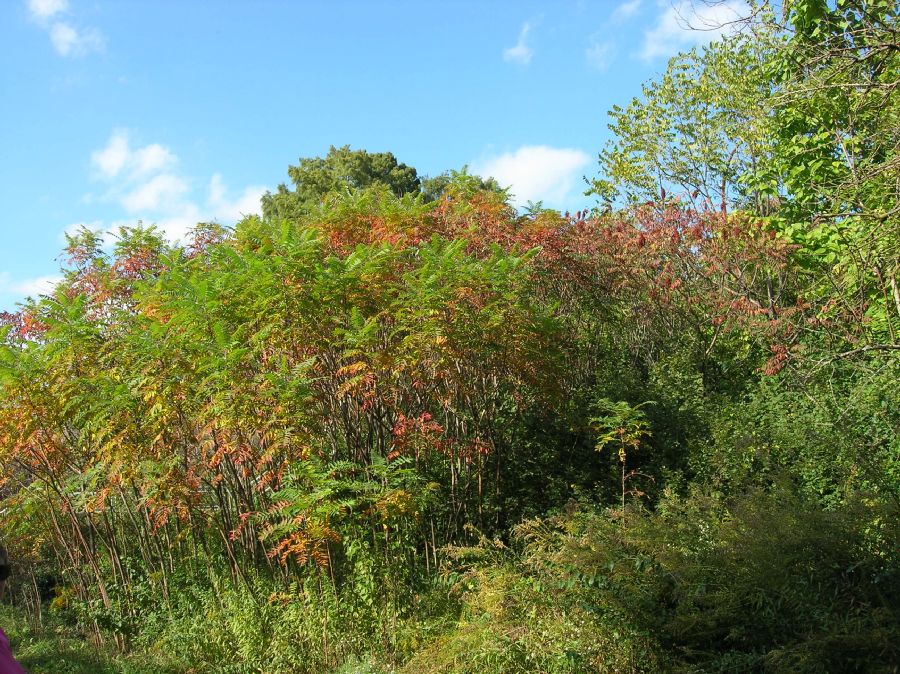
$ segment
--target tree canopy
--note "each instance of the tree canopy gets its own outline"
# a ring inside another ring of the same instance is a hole
[[[279,218],[295,217],[308,208],[318,206],[326,195],[343,190],[356,190],[377,186],[387,187],[397,196],[419,193],[421,183],[415,168],[399,163],[391,152],[370,153],[365,150],[351,150],[349,144],[338,148],[331,146],[326,157],[300,158],[298,165],[288,167],[288,174],[295,189],[291,190],[284,184],[279,185],[276,193],[267,193],[263,198],[263,212],[266,217]]]

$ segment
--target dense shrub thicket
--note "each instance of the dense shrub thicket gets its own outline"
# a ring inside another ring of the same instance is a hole
[[[616,138],[601,156],[603,175],[592,188],[609,206],[571,216],[539,207],[518,213],[495,183],[457,172],[424,181],[390,155],[338,150],[290,169],[295,185],[266,197],[263,217],[247,217],[232,229],[201,223],[183,244],[168,244],[153,227],[122,228],[112,252],[88,229],[68,238],[65,279],[52,294],[3,315],[0,348],[0,526],[15,563],[12,602],[37,631],[13,630],[13,641],[33,671],[61,671],[52,662],[69,660],[69,671],[365,672],[822,671],[895,672],[900,660],[900,388],[900,313],[896,163],[896,8],[892,2],[791,3],[788,34],[763,11],[746,32],[674,60],[665,76],[614,117]],[[84,635],[102,649],[46,635]]]

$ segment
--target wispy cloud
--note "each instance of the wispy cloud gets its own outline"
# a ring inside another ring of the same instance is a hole
[[[517,43],[512,47],[507,48],[503,52],[503,57],[504,61],[524,65],[529,65],[533,54],[533,49],[527,45],[527,39],[532,27],[531,22],[525,22],[520,31]]]
[[[7,271],[0,273],[0,295],[8,295],[20,299],[27,297],[36,297],[43,294],[47,294],[52,291],[54,286],[62,280],[61,275],[47,275],[30,278],[15,280]]]
[[[91,28],[79,30],[67,23],[57,21],[50,29],[49,33],[51,42],[56,51],[62,56],[83,56],[89,53],[102,51],[105,46],[105,41],[102,35],[98,30]]]
[[[619,55],[621,49],[617,37],[622,31],[617,27],[633,18],[643,5],[643,0],[627,0],[615,6],[601,29],[590,35],[584,52],[585,60],[589,67],[601,72],[607,71]]]
[[[65,244],[67,235],[72,236],[76,235],[80,230],[85,229],[93,231],[102,231],[103,227],[103,222],[99,220],[89,221],[91,222],[82,221],[74,222],[65,228],[59,235],[59,241],[61,244]]]
[[[47,20],[60,13],[65,12],[68,8],[68,0],[28,0],[28,8],[32,17],[39,20]]]
[[[510,187],[514,204],[520,206],[530,202],[544,201],[548,206],[563,208],[571,207],[571,200],[578,197],[574,192],[582,171],[590,161],[590,156],[582,150],[570,148],[558,148],[539,145],[521,147],[515,151],[482,158],[472,163],[472,172],[487,177],[494,177],[501,185]]]
[[[122,196],[120,200],[121,205],[130,213],[155,212],[168,209],[180,203],[189,190],[189,184],[184,178],[168,173],[163,173],[155,176],[137,186]]]
[[[253,184],[234,194],[228,189],[222,176],[217,172],[208,180],[204,195],[199,198],[194,196],[195,184],[204,184],[178,171],[179,158],[170,148],[159,143],[135,144],[128,129],[114,129],[106,144],[91,153],[91,165],[95,179],[105,186],[103,196],[86,195],[84,201],[89,204],[99,201],[114,202],[130,217],[154,224],[171,240],[181,240],[198,222],[215,220],[223,224],[233,224],[245,215],[258,214],[261,209],[260,201],[267,188]],[[114,230],[123,224],[133,224],[134,220],[123,219],[112,222],[108,227]],[[103,223],[95,221],[89,224],[90,229],[104,229]],[[81,223],[76,223],[66,230],[75,230]]]
[[[638,56],[647,61],[660,57],[667,57],[696,46],[707,44],[735,30],[735,23],[748,14],[748,5],[742,0],[725,0],[713,4],[709,4],[687,0],[681,0],[675,3],[659,2],[661,12],[652,28],[645,32],[643,44]]]
[[[125,173],[134,178],[145,176],[166,168],[176,163],[177,157],[166,147],[155,143],[132,149],[128,131],[124,129],[116,129],[112,133],[108,142],[104,147],[95,151],[91,154],[91,163],[93,167],[104,178],[111,179]]]
[[[206,209],[213,220],[230,223],[235,222],[247,215],[259,214],[261,199],[267,190],[265,186],[248,186],[237,196],[233,199],[228,197],[229,191],[221,175],[217,173],[210,179]]]
[[[180,203],[190,189],[189,180],[170,171],[179,159],[169,148],[157,143],[153,143],[133,148],[128,129],[115,129],[111,134],[107,144],[91,153],[91,163],[95,176],[107,183],[109,188],[105,196],[106,200],[115,200],[129,213],[165,211]]]
[[[91,156],[91,163],[105,177],[112,178],[119,174],[127,162],[130,155],[128,136],[125,130],[118,129],[113,132],[106,146],[93,152]]]
[[[618,23],[624,22],[633,16],[640,8],[642,4],[642,0],[629,0],[618,5],[614,10],[611,16],[611,21]]]
[[[98,29],[91,27],[78,27],[69,20],[63,20],[59,16],[69,13],[69,0],[28,0],[27,5],[30,16],[35,21],[47,32],[51,43],[57,53],[64,57],[75,57],[84,56],[90,53],[103,51],[105,47],[105,37]]]
[[[614,60],[616,50],[613,42],[600,39],[599,35],[595,35],[590,38],[589,46],[585,49],[585,57],[588,64],[595,69],[602,71],[606,71]]]

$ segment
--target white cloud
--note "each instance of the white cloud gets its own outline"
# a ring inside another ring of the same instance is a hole
[[[61,12],[65,11],[68,7],[68,0],[28,0],[28,8],[31,15],[34,19],[41,20],[46,20]]]
[[[153,221],[157,228],[171,241],[183,241],[191,230],[200,222],[209,218],[205,217],[196,204],[188,202],[181,205],[180,209],[176,212],[166,217]]]
[[[91,162],[106,178],[113,178],[123,169],[130,156],[130,152],[127,132],[123,130],[115,130],[112,134],[108,143],[103,149],[94,151],[91,155]]]
[[[167,167],[175,162],[176,158],[174,154],[167,148],[161,145],[153,143],[135,151],[132,156],[133,160],[135,174],[140,175],[146,175]]]
[[[98,29],[91,27],[76,27],[72,22],[59,20],[58,15],[68,12],[69,8],[69,0],[28,0],[27,5],[30,16],[47,32],[53,47],[57,53],[64,57],[75,57],[84,56],[93,52],[102,52],[105,47],[105,39],[103,35]]]
[[[136,220],[128,219],[122,219],[111,222],[109,226],[102,229],[102,246],[106,249],[112,249],[119,240],[119,233],[121,228],[133,227],[138,224]]]
[[[589,65],[597,70],[604,71],[608,69],[615,57],[615,49],[612,42],[604,41],[600,41],[596,36],[591,38],[591,42],[585,51],[585,57]]]
[[[207,209],[211,215],[211,219],[221,222],[233,223],[239,220],[244,216],[261,213],[261,197],[266,193],[266,188],[262,186],[249,186],[237,197],[233,200],[227,199],[227,189],[220,174],[216,173],[212,176],[209,186],[209,195],[207,201]]]
[[[173,210],[189,190],[188,182],[184,179],[173,174],[164,173],[153,177],[127,192],[120,200],[121,205],[130,212],[149,211],[153,212]]]
[[[59,237],[60,243],[66,244],[66,236],[74,236],[83,228],[92,231],[98,231],[103,229],[103,223],[99,220],[95,220],[90,222],[81,221],[73,223],[66,227],[60,235]]]
[[[564,208],[568,207],[567,200],[574,198],[573,189],[580,179],[581,170],[590,162],[590,156],[581,150],[568,148],[556,148],[545,146],[524,146],[515,151],[481,159],[472,163],[472,173],[487,177],[492,176],[503,186],[510,186],[514,204],[521,206],[528,202],[542,201],[549,206]]]
[[[617,37],[618,25],[630,19],[642,6],[643,0],[627,0],[615,6],[608,20],[602,29],[589,36],[588,43],[584,53],[587,64],[591,67],[602,72],[607,71],[616,59],[619,49]]]
[[[625,21],[635,14],[642,4],[642,0],[631,0],[622,3],[615,8],[611,17],[613,21],[619,23]]]
[[[532,26],[529,22],[525,22],[520,31],[517,43],[512,47],[508,48],[503,51],[503,59],[507,62],[518,63],[524,65],[529,64],[533,54],[533,49],[529,47],[526,43],[527,38]]]
[[[681,0],[674,4],[661,2],[660,5],[664,10],[653,27],[644,33],[644,44],[639,54],[642,59],[649,60],[659,57],[667,57],[699,45],[704,45],[736,29],[735,22],[748,15],[748,5],[742,0],[725,0],[713,4],[709,4],[687,0]]]
[[[43,294],[48,294],[52,291],[54,286],[62,280],[62,276],[58,275],[47,275],[21,280],[14,280],[9,273],[4,272],[0,274],[0,294],[11,295],[19,298],[30,297],[36,297]]]
[[[95,29],[89,28],[80,31],[69,24],[64,22],[56,22],[51,27],[49,32],[52,45],[61,56],[82,56],[94,51],[102,51],[105,45],[104,37]]]
[[[91,155],[91,163],[107,180],[117,177],[123,170],[127,170],[132,178],[150,175],[177,162],[177,157],[166,147],[155,143],[131,150],[128,131],[124,129],[116,129],[112,133],[106,146],[100,150],[94,151]]]
[[[103,249],[112,249],[119,240],[120,228],[136,227],[139,221],[145,226],[153,225],[158,232],[162,233],[167,240],[174,242],[182,241],[196,224],[206,219],[196,204],[189,202],[179,202],[172,208],[171,212],[160,217],[142,217],[147,214],[142,214],[136,217],[111,221],[108,225],[101,221],[95,221],[87,224],[88,228],[100,232]],[[77,225],[73,225],[66,230],[71,234],[73,229],[77,229]]]
[[[14,290],[26,296],[36,296],[50,293],[57,284],[62,280],[62,276],[58,275],[47,275],[21,281],[12,285]]]
[[[196,198],[194,185],[203,183],[174,169],[179,162],[178,156],[167,147],[156,142],[133,148],[128,129],[114,129],[105,146],[91,153],[91,163],[95,179],[104,182],[108,188],[102,196],[86,195],[82,200],[87,204],[102,202],[116,202],[131,218],[113,221],[107,229],[105,242],[115,242],[115,234],[120,226],[133,226],[138,219],[148,224],[153,224],[172,241],[182,240],[198,222],[215,221],[228,225],[233,224],[244,216],[261,212],[261,197],[267,190],[265,186],[251,185],[236,193],[230,193],[221,174],[215,172],[209,180],[206,194]],[[95,221],[88,225],[90,229],[104,229],[103,223]],[[75,230],[81,223],[76,223],[66,230]]]

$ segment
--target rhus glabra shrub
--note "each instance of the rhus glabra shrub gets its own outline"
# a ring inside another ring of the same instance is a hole
[[[144,225],[121,228],[111,249],[101,234],[84,229],[68,237],[62,282],[50,293],[0,315],[0,534],[16,564],[8,591],[21,614],[60,625],[60,643],[38,639],[45,652],[71,651],[76,672],[87,647],[67,641],[78,632],[96,643],[98,666],[130,667],[128,652],[192,672],[464,672],[897,671],[898,581],[900,292],[898,286],[897,95],[896,2],[794,0],[779,14],[758,6],[748,29],[673,60],[663,78],[613,117],[616,137],[600,157],[605,174],[591,185],[608,202],[594,211],[561,214],[534,203],[519,213],[496,183],[459,171],[425,181],[390,154],[339,149],[290,169],[293,184],[265,197],[262,212],[228,228],[206,223],[177,245]]]

